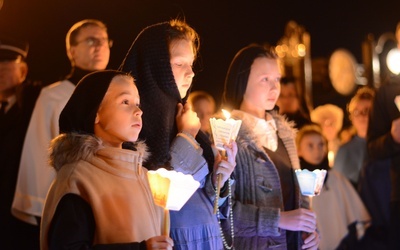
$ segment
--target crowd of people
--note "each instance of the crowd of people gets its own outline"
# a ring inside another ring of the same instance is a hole
[[[118,69],[108,69],[113,41],[109,38],[106,24],[97,19],[86,19],[73,24],[66,35],[66,50],[71,66],[71,72],[59,81],[48,85],[27,80],[29,43],[0,35],[0,155],[3,160],[0,172],[0,219],[7,231],[0,236],[2,249],[208,249],[212,250],[235,249],[400,249],[400,99],[399,76],[393,76],[378,89],[366,86],[359,87],[347,107],[346,113],[331,102],[309,111],[299,87],[298,79],[283,75],[281,61],[271,45],[252,43],[244,46],[233,56],[226,73],[223,93],[218,103],[211,94],[204,91],[193,91],[194,65],[200,53],[200,34],[184,20],[172,19],[146,27],[137,35]],[[163,209],[154,202],[147,173],[162,168],[177,171],[192,177],[201,184],[179,211],[170,211],[167,217]],[[223,145],[223,150],[215,148],[209,118],[220,117],[219,109],[229,110],[231,118],[242,122],[237,136]],[[295,172],[302,169],[327,171],[321,195],[311,198],[302,194]],[[340,135],[345,114],[352,123],[352,131],[345,140]],[[400,48],[400,25],[395,29]],[[163,229],[166,219],[169,230],[166,234]]]

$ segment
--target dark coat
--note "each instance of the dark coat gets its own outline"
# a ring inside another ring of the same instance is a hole
[[[0,241],[4,249],[39,249],[39,227],[28,224],[17,219],[11,214],[11,208],[17,179],[21,153],[25,135],[36,100],[40,92],[41,86],[37,83],[26,83],[22,84],[17,94],[17,101],[5,115],[0,120],[0,186],[0,221],[5,230],[0,237]]]

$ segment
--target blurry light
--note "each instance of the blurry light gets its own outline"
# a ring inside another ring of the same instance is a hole
[[[329,167],[333,167],[334,163],[335,153],[333,151],[329,151],[328,153],[328,157]]]
[[[387,56],[386,61],[388,69],[394,74],[397,75],[400,73],[400,50],[396,48],[393,49],[388,52]]]
[[[306,54],[306,48],[304,44],[298,44],[297,49],[298,54],[300,57],[304,57]]]

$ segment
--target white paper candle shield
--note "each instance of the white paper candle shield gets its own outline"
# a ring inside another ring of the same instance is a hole
[[[163,168],[161,168],[156,171],[148,170],[148,177],[154,201],[158,205],[166,209],[170,210],[179,211],[183,206],[189,199],[198,188],[200,184],[198,181],[194,180],[192,175],[186,175],[182,173],[171,170],[170,171]]]
[[[222,151],[224,150],[223,145],[229,143],[231,139],[232,140],[235,140],[239,131],[242,121],[240,120],[235,120],[230,118],[230,113],[223,109],[222,110],[226,118],[225,120],[222,119],[210,118],[210,121],[212,132],[214,143],[217,149]]]
[[[312,172],[306,169],[302,170],[298,169],[295,171],[300,187],[300,188],[302,195],[309,196],[315,196],[319,195],[322,189],[324,181],[326,174],[326,170],[319,170],[319,169],[312,171]]]

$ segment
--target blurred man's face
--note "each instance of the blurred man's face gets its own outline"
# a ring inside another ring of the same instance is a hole
[[[94,26],[89,26],[81,29],[76,39],[77,44],[70,47],[70,53],[75,63],[75,66],[88,71],[102,70],[106,68],[108,64],[110,55],[110,45],[108,36],[106,31],[100,27]]]
[[[19,58],[18,59],[9,61],[0,61],[0,99],[4,99],[14,94],[15,92],[15,87],[21,84],[25,79],[27,74],[28,68],[26,63]]]

